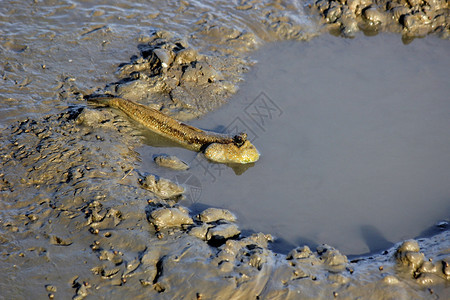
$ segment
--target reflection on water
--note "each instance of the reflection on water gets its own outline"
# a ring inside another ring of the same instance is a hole
[[[325,36],[308,43],[290,43],[274,44],[263,49],[256,55],[259,62],[231,104],[221,110],[191,124],[205,128],[217,128],[239,123],[236,127],[253,135],[254,143],[262,154],[261,159],[251,168],[239,176],[227,167],[208,163],[203,157],[192,155],[186,159],[191,162],[191,173],[202,180],[202,195],[198,203],[230,209],[238,214],[241,226],[245,229],[270,233],[280,238],[279,247],[294,245],[328,243],[348,254],[366,253],[380,250],[399,240],[414,237],[439,220],[450,216],[450,196],[450,104],[448,97],[450,91],[447,73],[450,67],[448,42],[431,38],[417,40],[405,47],[395,36],[383,35],[375,37],[344,40]],[[254,102],[264,92],[265,101]]]

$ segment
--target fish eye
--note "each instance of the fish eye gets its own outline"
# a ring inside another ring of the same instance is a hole
[[[239,134],[234,136],[233,139],[233,143],[239,148],[244,144],[247,139],[247,134],[245,133],[241,133]]]

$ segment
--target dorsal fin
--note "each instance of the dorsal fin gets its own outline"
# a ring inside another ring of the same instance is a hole
[[[204,132],[204,131],[200,129],[184,123],[180,123],[180,125],[184,126],[194,131],[199,132]]]

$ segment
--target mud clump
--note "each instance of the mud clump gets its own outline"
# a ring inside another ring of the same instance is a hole
[[[384,0],[380,1],[364,0],[347,0],[343,1],[327,0],[317,0],[312,5],[312,11],[319,14],[323,23],[328,24],[331,31],[339,31],[344,37],[353,37],[360,29],[369,34],[380,31],[398,32],[402,33],[404,41],[416,37],[420,37],[432,33],[436,33],[445,38],[449,37],[450,29],[448,1],[442,0]]]
[[[195,217],[201,222],[210,223],[222,220],[230,222],[236,222],[236,216],[232,213],[229,211],[225,209],[213,208],[208,208]]]
[[[160,166],[162,167],[169,168],[175,170],[185,170],[189,169],[189,165],[185,162],[181,160],[177,157],[172,155],[173,156],[165,155],[157,155],[154,159],[155,163]]]
[[[168,227],[180,227],[183,225],[188,225],[193,223],[192,217],[190,218],[186,209],[184,208],[177,208],[174,207],[170,208],[163,208],[157,209],[151,212],[149,220],[157,229]]]
[[[139,180],[139,181],[144,188],[150,191],[160,198],[165,199],[173,199],[181,196],[185,192],[184,188],[169,180],[164,178],[161,178],[152,174],[150,174]]]
[[[210,241],[214,243],[221,243],[227,240],[227,239],[239,236],[240,232],[239,228],[234,224],[222,224],[220,225],[214,226],[213,228],[209,229],[206,236],[206,240]]]
[[[409,240],[402,243],[396,252],[395,257],[399,268],[403,268],[406,272],[411,274],[418,284],[425,286],[430,286],[442,283],[449,279],[448,261],[444,259],[434,263],[431,259],[426,261],[424,253],[420,253],[420,248],[416,240]]]
[[[120,65],[118,72],[119,81],[109,84],[102,90],[96,92],[107,93],[143,103],[181,120],[188,120],[211,111],[222,105],[229,96],[236,92],[241,73],[245,71],[250,64],[237,57],[230,57],[202,54],[188,44],[187,40],[174,38],[169,32],[159,31],[148,37],[143,37],[138,48],[140,52],[139,56],[133,56],[130,62]]]
[[[339,251],[328,245],[325,244],[320,246],[317,249],[318,254],[320,255],[320,259],[322,260],[324,264],[330,267],[338,269],[343,269],[345,268],[348,261],[346,256],[341,254]]]

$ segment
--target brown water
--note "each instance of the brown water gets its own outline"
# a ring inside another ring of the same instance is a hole
[[[238,177],[231,168],[211,163],[188,152],[170,148],[165,152],[177,154],[194,165],[187,176],[177,175],[180,182],[192,187],[192,195],[187,196],[193,210],[211,206],[227,208],[236,213],[243,228],[272,234],[279,239],[276,245],[282,251],[298,245],[328,243],[348,254],[359,254],[382,250],[398,240],[415,237],[438,221],[450,216],[450,85],[448,77],[450,43],[430,37],[404,46],[396,36],[382,35],[370,38],[362,37],[352,40],[324,36],[307,43],[279,43],[264,47],[255,56],[259,63],[251,73],[230,105],[192,124],[208,129],[223,130],[224,125],[231,130],[235,127],[247,132],[262,154],[260,160]]]

